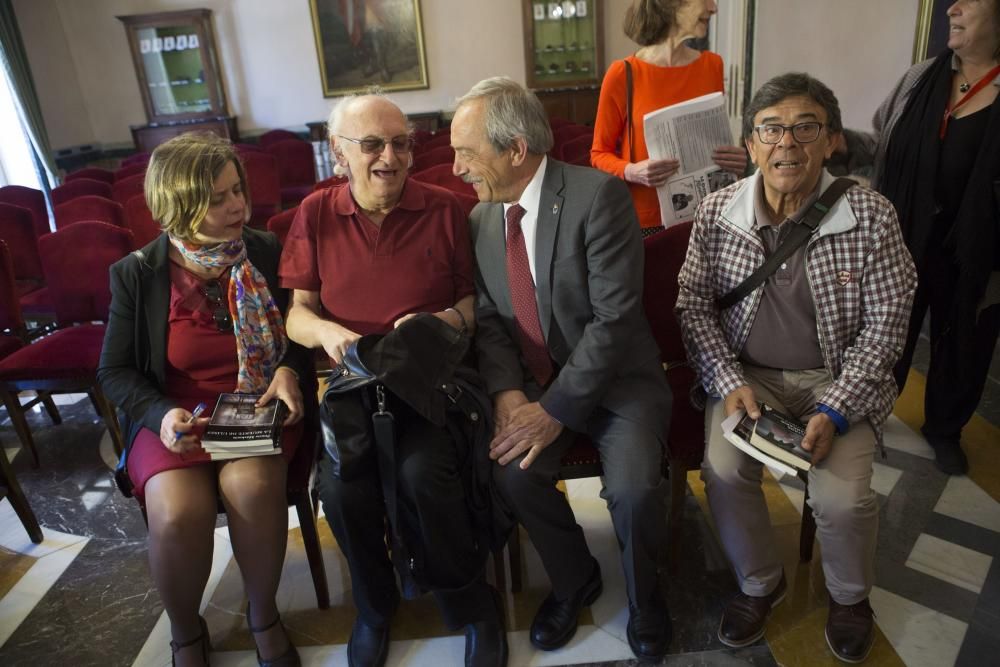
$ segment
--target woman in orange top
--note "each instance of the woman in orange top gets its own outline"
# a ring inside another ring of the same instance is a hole
[[[624,61],[615,61],[609,68],[602,83],[591,154],[592,164],[597,168],[622,178],[628,183],[639,220],[645,235],[661,229],[661,217],[656,189],[678,170],[679,163],[677,159],[649,160],[644,136],[643,116],[651,111],[710,93],[723,91],[723,64],[720,55],[708,51],[700,52],[686,45],[685,40],[706,37],[709,19],[717,12],[716,0],[635,0],[625,13],[624,30],[628,37],[643,47],[626,59],[631,66],[633,82],[632,103],[632,154],[627,130],[626,109],[626,78]],[[736,146],[718,146],[712,154],[718,166],[742,176],[748,159],[743,148]]]

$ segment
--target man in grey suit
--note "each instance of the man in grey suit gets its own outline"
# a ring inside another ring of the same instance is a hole
[[[451,143],[456,152],[454,172],[473,185],[481,202],[470,215],[477,262],[476,287],[477,345],[480,369],[494,402],[496,429],[489,456],[496,461],[495,482],[538,550],[553,588],[535,616],[530,635],[533,645],[547,651],[566,645],[576,630],[579,612],[602,592],[601,574],[564,495],[555,486],[560,461],[578,433],[587,434],[600,451],[604,475],[603,498],[607,501],[621,548],[630,607],[627,638],[638,658],[657,659],[664,655],[670,640],[669,614],[657,583],[657,560],[665,538],[665,484],[661,476],[661,450],[669,419],[670,397],[657,348],[642,309],[643,251],[639,227],[627,188],[621,181],[596,170],[568,165],[545,157],[554,140],[545,112],[536,96],[508,78],[482,80],[460,99],[451,127]]]

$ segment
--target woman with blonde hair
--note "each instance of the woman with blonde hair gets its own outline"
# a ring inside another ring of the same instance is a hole
[[[308,382],[311,375],[309,352],[287,339],[282,313],[288,298],[276,280],[281,248],[273,235],[246,228],[250,205],[244,171],[230,142],[212,135],[184,134],[155,149],[145,177],[145,197],[152,213],[164,231],[156,240],[113,265],[111,273],[112,304],[98,375],[103,390],[120,409],[128,447],[119,467],[128,490],[144,503],[148,516],[150,569],[170,621],[174,665],[208,664],[208,631],[198,609],[211,567],[215,521],[220,501],[226,512],[233,549],[249,598],[247,616],[261,665],[299,665],[299,657],[281,625],[275,599],[287,542],[286,472],[300,435],[304,406],[300,378]],[[220,392],[262,394],[258,406],[279,398],[288,408],[279,456],[253,456],[215,462],[202,450],[199,437],[208,419],[191,415],[198,402],[213,407]]]

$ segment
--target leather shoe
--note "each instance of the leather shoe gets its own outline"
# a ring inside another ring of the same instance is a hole
[[[593,559],[593,571],[587,582],[566,600],[559,600],[552,591],[544,601],[535,616],[530,629],[530,641],[537,648],[548,651],[557,649],[567,644],[576,632],[579,614],[583,608],[592,604],[600,595],[603,589],[600,567],[597,560]]]
[[[502,620],[498,619],[493,619],[488,621],[479,621],[465,626],[466,643],[465,648],[465,667],[506,667],[508,658],[508,650],[506,634]]]
[[[861,663],[868,657],[874,642],[874,614],[867,597],[854,605],[840,605],[831,599],[829,605],[829,615],[825,631],[825,635],[828,646],[838,659],[850,663]]]
[[[930,434],[922,427],[921,432],[934,451],[936,464],[941,471],[949,475],[965,475],[968,471],[968,460],[960,444],[960,436],[947,437]]]
[[[378,628],[366,624],[358,617],[354,624],[348,646],[348,663],[350,667],[381,667],[385,664],[389,647],[389,627]]]
[[[770,594],[763,596],[750,596],[740,591],[727,605],[723,613],[718,631],[718,639],[727,646],[734,648],[747,646],[759,640],[764,634],[765,624],[773,608],[784,599],[787,585],[783,572],[778,584]]]
[[[630,606],[630,614],[627,626],[627,634],[628,642],[634,654],[642,661],[660,661],[666,654],[672,637],[672,627],[669,615],[664,605],[652,605],[640,609]]]

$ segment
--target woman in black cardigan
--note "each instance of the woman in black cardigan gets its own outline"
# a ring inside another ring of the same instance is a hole
[[[278,287],[277,270],[281,249],[273,235],[245,228],[249,207],[244,171],[230,143],[213,135],[186,134],[172,140],[154,150],[146,175],[145,195],[153,215],[165,232],[150,244],[115,264],[111,270],[112,304],[98,375],[103,391],[121,408],[127,445],[125,472],[135,495],[146,503],[151,571],[171,623],[174,664],[207,664],[209,635],[197,611],[211,567],[215,519],[220,499],[226,511],[235,557],[242,572],[249,600],[247,619],[257,645],[260,665],[299,665],[298,655],[280,624],[275,598],[287,542],[286,466],[297,443],[304,406],[298,378],[310,379],[309,352],[286,338],[282,315],[288,295]],[[199,437],[208,418],[191,419],[197,402],[213,406],[219,392],[263,393],[258,406],[279,398],[288,408],[280,456],[255,456],[215,462],[201,448]]]

